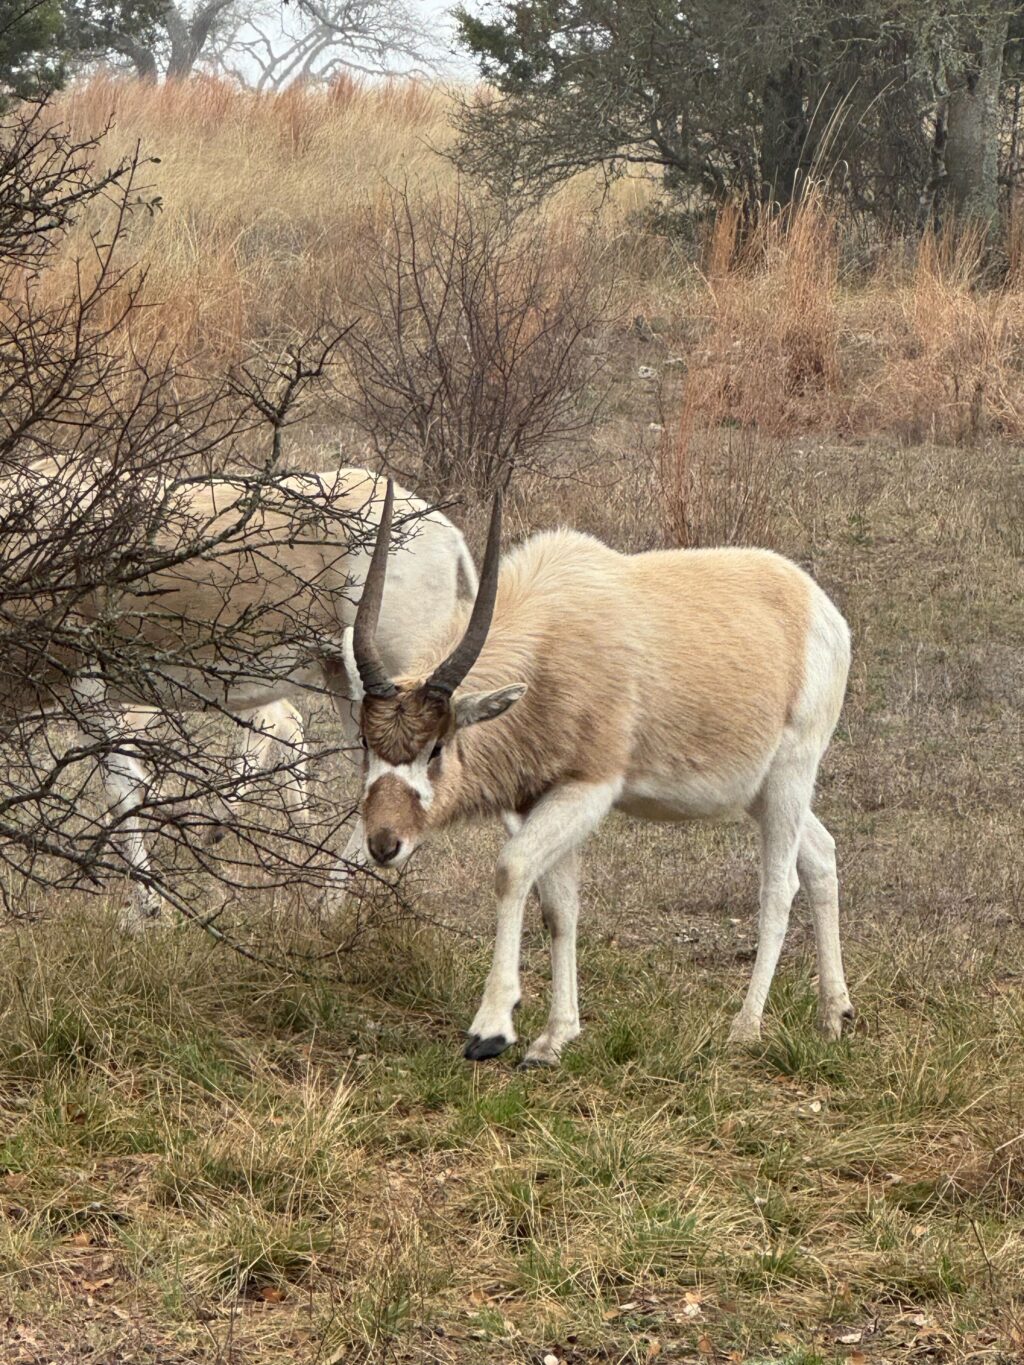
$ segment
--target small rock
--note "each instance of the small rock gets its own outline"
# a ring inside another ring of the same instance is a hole
[[[556,1355],[549,1353],[544,1356],[543,1365],[561,1365],[560,1359]]]
[[[637,375],[640,380],[647,381],[653,380],[657,378],[657,371],[654,367],[646,365],[638,366]]]

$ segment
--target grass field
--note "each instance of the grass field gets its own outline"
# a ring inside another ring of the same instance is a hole
[[[608,216],[609,253],[633,233],[607,343],[611,390],[599,428],[547,478],[524,480],[511,502],[512,534],[565,519],[631,549],[680,533],[709,538],[729,515],[810,569],[849,617],[855,646],[847,708],[822,771],[817,808],[837,838],[848,974],[859,1022],[842,1044],[824,1044],[815,1033],[812,941],[799,898],[761,1048],[730,1051],[724,1037],[747,980],[755,942],[756,844],[745,828],[656,829],[613,818],[588,850],[581,929],[582,1035],[557,1071],[517,1073],[514,1054],[474,1068],[459,1055],[488,963],[495,830],[457,831],[418,856],[407,885],[414,913],[320,964],[312,981],[290,971],[285,950],[328,947],[302,910],[276,918],[259,902],[243,932],[280,966],[253,966],[185,925],[122,942],[102,897],[39,898],[0,932],[0,1362],[184,1365],[188,1362],[566,1362],[1014,1362],[1024,1357],[1024,464],[1016,437],[1021,297],[1012,287],[987,295],[940,255],[855,287],[837,275],[831,250],[771,243],[762,266],[677,268],[669,245],[644,242],[618,202]],[[294,259],[273,297],[213,245],[231,225],[207,190],[193,185],[188,248],[200,274],[212,260],[248,311],[215,313],[205,286],[178,294],[183,338],[226,352],[302,303],[322,267],[297,226]],[[207,135],[229,142],[260,122],[306,157],[301,124],[239,103],[222,106]],[[544,939],[537,916],[528,921],[522,1039],[539,1030],[548,989]],[[295,463],[323,460],[331,403],[292,436]],[[154,137],[153,95],[138,93],[133,117]],[[359,140],[332,125],[336,165]],[[291,261],[284,218],[273,259]],[[479,549],[479,508],[464,516]],[[647,341],[631,323],[638,311],[651,323]]]

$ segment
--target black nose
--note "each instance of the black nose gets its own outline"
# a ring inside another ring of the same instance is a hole
[[[386,865],[398,855],[402,842],[391,828],[385,828],[370,837],[368,841],[369,850],[374,860],[381,865]]]

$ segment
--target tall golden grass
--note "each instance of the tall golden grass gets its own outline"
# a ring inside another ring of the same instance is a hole
[[[788,217],[767,213],[751,227],[729,206],[719,209],[698,264],[643,211],[657,196],[653,177],[625,181],[603,196],[596,177],[580,175],[543,206],[523,211],[561,241],[601,242],[593,256],[611,300],[610,350],[621,381],[631,382],[637,359],[654,366],[681,353],[687,366],[661,459],[667,535],[688,542],[710,535],[748,538],[758,531],[745,469],[759,486],[767,475],[757,462],[779,442],[804,433],[887,434],[898,440],[961,443],[1024,431],[1024,275],[1015,268],[998,288],[984,277],[981,243],[968,231],[896,246],[868,274],[844,274],[842,231],[824,196],[813,193]],[[297,89],[264,96],[209,79],[159,87],[99,78],[69,88],[56,109],[78,134],[112,126],[100,154],[110,161],[137,145],[159,160],[145,169],[149,194],[159,196],[159,210],[133,214],[127,248],[147,273],[143,299],[151,306],[133,319],[134,340],[171,344],[199,368],[219,367],[262,343],[301,333],[325,315],[344,322],[359,315],[366,289],[365,227],[379,221],[394,186],[429,204],[459,193],[458,175],[450,159],[452,95],[440,87],[409,80],[372,85],[340,80],[324,91]],[[79,224],[65,254],[67,271],[109,224],[94,218]],[[718,500],[723,479],[736,506],[702,531],[699,498]],[[629,322],[640,313],[654,331],[639,357]]]
[[[843,247],[837,222],[821,195],[812,193],[790,214],[768,214],[750,227],[728,206],[717,214],[704,251],[703,286],[695,297],[701,332],[691,350],[674,422],[667,428],[660,461],[667,535],[679,545],[766,540],[771,508],[778,504],[784,442],[805,435],[887,435],[902,443],[972,444],[990,437],[1020,438],[1024,428],[1024,282],[1015,269],[994,285],[985,242],[977,231],[954,226],[914,243],[896,243],[869,277],[842,278]]]
[[[252,340],[306,329],[312,316],[328,314],[342,321],[358,308],[363,271],[359,250],[363,224],[380,212],[390,186],[424,191],[428,198],[457,191],[457,170],[444,154],[451,141],[451,97],[442,87],[408,79],[370,85],[340,79],[325,90],[298,88],[262,95],[209,78],[157,87],[99,77],[68,89],[56,110],[77,134],[93,134],[110,124],[101,153],[110,162],[139,146],[159,162],[145,168],[148,194],[159,197],[159,211],[135,213],[130,232],[131,249],[147,273],[146,298],[155,306],[149,319],[134,324],[175,342],[189,354],[217,360],[236,357]],[[594,180],[583,177],[543,210],[560,232],[586,233],[586,211],[598,202]],[[648,190],[628,185],[601,212],[609,236],[623,231],[630,209]],[[68,260],[88,254],[88,236],[107,225],[83,220],[69,245]]]

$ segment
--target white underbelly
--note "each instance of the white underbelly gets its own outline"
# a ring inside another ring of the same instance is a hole
[[[616,808],[634,818],[656,822],[683,822],[695,820],[726,820],[739,818],[747,811],[755,798],[763,780],[763,772],[712,778],[698,773],[686,772],[663,777],[647,775],[629,780],[616,803]]]

